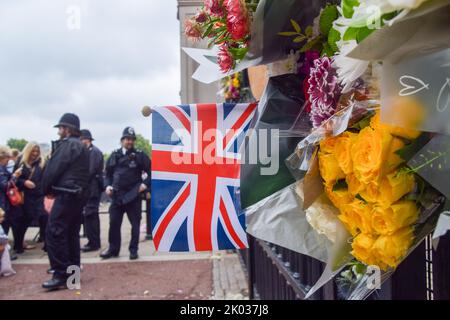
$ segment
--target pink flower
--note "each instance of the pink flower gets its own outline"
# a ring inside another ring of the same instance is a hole
[[[212,15],[219,17],[223,16],[225,11],[224,10],[223,4],[223,0],[205,0],[204,3],[205,9],[209,11]]]
[[[201,38],[202,34],[202,30],[200,25],[194,20],[189,19],[185,21],[185,33],[187,37],[193,41],[197,41]]]
[[[222,45],[218,54],[218,63],[222,72],[225,73],[229,72],[234,66],[234,60],[227,46],[226,45]]]
[[[248,35],[250,31],[249,22],[249,14],[244,0],[225,0],[225,4],[227,11],[227,28],[231,35],[234,40],[239,40],[244,38]]]
[[[339,84],[336,71],[332,66],[332,60],[327,57],[321,57],[323,58],[316,59],[310,73],[308,81],[309,86],[308,90],[309,100],[311,104],[311,120],[315,128],[320,126],[323,122],[327,120],[336,113],[338,103],[342,90]]]

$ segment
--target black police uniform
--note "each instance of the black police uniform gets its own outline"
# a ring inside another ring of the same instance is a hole
[[[100,230],[99,207],[102,193],[104,188],[103,185],[103,177],[104,161],[102,153],[96,146],[92,145],[89,149],[89,160],[90,164],[89,177],[89,186],[88,190],[89,196],[86,206],[84,209],[84,219],[86,235],[88,239],[87,247],[94,249],[98,249],[101,247],[100,234]]]
[[[87,199],[86,195],[89,179],[89,154],[87,149],[81,142],[78,137],[70,137],[54,143],[51,157],[46,166],[44,172],[42,184],[43,190],[45,195],[51,195],[55,197],[54,204],[50,214],[46,233],[47,249],[51,267],[54,271],[54,279],[63,279],[67,278],[67,268],[72,265],[80,266],[80,239],[79,234],[81,226],[83,209]],[[66,124],[62,120],[60,125]]]
[[[107,162],[106,167],[106,185],[113,187],[112,203],[110,207],[109,253],[116,256],[119,255],[121,244],[121,227],[125,211],[132,226],[132,234],[129,249],[130,253],[137,254],[139,241],[140,225],[142,214],[142,204],[139,189],[143,182],[150,190],[151,176],[151,162],[148,156],[140,150],[130,150],[126,151],[120,149],[113,152]],[[143,171],[148,174],[147,178],[143,181],[142,176]]]

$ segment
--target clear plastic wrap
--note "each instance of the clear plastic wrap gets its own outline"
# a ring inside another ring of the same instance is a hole
[[[295,182],[284,162],[284,160],[292,151],[301,139],[310,131],[310,126],[298,131],[296,136],[287,136],[280,134],[292,129],[303,109],[304,101],[302,90],[303,78],[292,74],[270,78],[264,94],[258,106],[258,112],[251,127],[251,132],[241,152],[244,160],[241,169],[241,184],[240,193],[243,210],[252,205]]]

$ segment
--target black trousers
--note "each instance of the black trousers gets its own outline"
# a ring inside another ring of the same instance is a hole
[[[87,205],[84,209],[84,226],[87,238],[88,238],[88,243],[87,245],[91,247],[96,249],[101,247],[100,232],[100,222],[99,213],[100,197],[91,197],[88,201]]]
[[[56,197],[51,213],[49,217],[46,233],[46,245],[51,267],[55,272],[54,277],[59,278],[67,278],[67,268],[70,266],[80,266],[80,232],[84,203],[79,198],[69,195],[60,195]]]
[[[129,246],[129,251],[132,253],[137,253],[138,251],[141,217],[142,219],[142,205],[140,197],[135,198],[137,199],[125,205],[120,205],[114,202],[111,205],[109,210],[110,218],[109,241],[109,247],[110,251],[114,254],[119,254],[121,246],[121,227],[123,219],[125,212],[131,225],[131,240]]]
[[[45,215],[44,208],[43,197],[34,197],[25,195],[25,203],[20,207],[16,207],[15,210],[17,210],[17,215],[20,216],[18,233],[18,237],[14,242],[14,249],[18,252],[23,252],[23,243],[25,239],[25,235],[28,229],[34,221],[39,221],[41,216]]]

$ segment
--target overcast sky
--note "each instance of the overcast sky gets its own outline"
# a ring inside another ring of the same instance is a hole
[[[121,132],[126,125],[134,126],[137,132],[150,138],[150,121],[139,112],[144,105],[157,105],[178,104],[180,87],[179,56],[179,26],[176,0],[123,0],[119,1],[103,0],[18,0],[10,1],[0,0],[0,144],[5,144],[8,138],[13,137],[48,142],[57,138],[56,131],[52,127],[64,112],[74,112],[80,116],[83,128],[91,129],[97,144],[106,153],[117,147]]]

